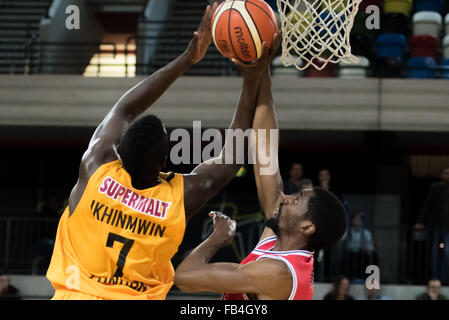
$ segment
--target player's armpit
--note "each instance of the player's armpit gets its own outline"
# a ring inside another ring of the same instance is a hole
[[[191,217],[203,207],[205,203],[214,197],[225,185],[231,181],[240,168],[240,165],[233,165],[219,164],[209,163],[214,161],[212,159],[201,164],[189,174],[184,175],[184,201],[187,220]]]

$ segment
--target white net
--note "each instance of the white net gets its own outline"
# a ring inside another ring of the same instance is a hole
[[[283,63],[286,67],[294,65],[297,69],[302,70],[312,66],[321,71],[328,63],[337,63],[341,61],[352,62],[357,62],[357,59],[351,54],[350,35],[353,25],[355,16],[358,12],[359,6],[362,0],[277,0],[282,32],[282,54],[281,58]]]

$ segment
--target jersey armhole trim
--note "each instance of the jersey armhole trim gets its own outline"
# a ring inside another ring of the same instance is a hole
[[[256,259],[256,261],[259,260],[266,258],[271,259],[278,260],[284,262],[287,266],[292,275],[292,289],[289,297],[288,300],[293,300],[294,296],[296,295],[298,279],[294,268],[290,262],[286,259],[284,257],[268,255],[263,255]]]
[[[257,244],[254,249],[259,249],[260,247],[261,246],[269,242],[277,239],[277,237],[275,236],[270,236],[272,237],[268,237],[264,239]]]

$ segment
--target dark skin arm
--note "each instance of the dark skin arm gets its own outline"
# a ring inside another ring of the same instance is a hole
[[[208,6],[200,24],[191,41],[187,49],[175,60],[151,75],[124,94],[115,105],[94,132],[87,149],[82,158],[79,170],[79,178],[69,197],[69,211],[71,216],[80,200],[89,179],[92,175],[101,165],[109,162],[118,159],[117,148],[122,135],[132,121],[133,121],[145,111],[170,87],[173,82],[185,72],[194,64],[198,63],[204,56],[211,42],[210,27],[210,22],[214,11],[217,7],[217,3],[212,6]]]
[[[185,207],[187,218],[192,216],[208,201],[214,196],[233,178],[240,168],[242,164],[235,164],[238,157],[238,152],[244,152],[244,150],[236,150],[236,141],[235,137],[226,137],[225,144],[219,156],[201,164],[193,170],[191,174],[184,176],[185,203]],[[243,132],[251,127],[258,96],[260,79],[270,62],[269,49],[264,41],[262,57],[257,62],[250,65],[244,64],[234,59],[233,61],[240,70],[243,80],[241,96],[229,129],[242,129]],[[235,160],[230,164],[226,164],[227,156]]]
[[[214,221],[214,231],[209,238],[192,251],[178,267],[175,273],[175,283],[178,288],[186,292],[199,292],[206,291],[220,293],[246,293],[256,295],[259,300],[269,300],[288,299],[292,288],[292,277],[287,267],[283,262],[271,259],[263,259],[255,261],[242,265],[235,263],[208,263],[213,255],[222,247],[231,243],[233,239],[235,230],[235,222],[228,217],[218,212],[214,212],[210,214]]]
[[[270,130],[278,130],[278,126],[272,93],[270,69],[268,68],[264,73],[261,80],[261,88],[259,92],[258,100],[252,127],[257,132],[262,129],[266,130],[265,141],[259,142],[259,137],[262,139],[263,135],[256,134],[256,141],[254,142],[258,149],[256,155],[270,155],[271,165],[276,164],[276,171],[268,170],[264,172],[263,169],[268,169],[270,164],[263,164],[260,158],[256,157],[253,167],[259,202],[266,217],[270,219],[278,208],[279,200],[283,190],[283,184],[278,164],[278,144],[279,140],[271,142]],[[281,37],[279,33],[273,40],[274,45],[271,58],[272,60],[280,44]],[[276,235],[271,229],[266,227],[259,241],[267,237]]]

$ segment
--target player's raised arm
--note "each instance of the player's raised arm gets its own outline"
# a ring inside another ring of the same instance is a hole
[[[217,7],[216,3],[212,7],[208,5],[201,22],[186,50],[176,59],[164,67],[155,72],[132,88],[121,97],[94,132],[89,144],[87,151],[84,153],[79,170],[79,178],[70,196],[69,201],[70,213],[74,210],[90,177],[98,167],[105,163],[118,159],[117,148],[121,137],[130,123],[150,107],[170,86],[173,82],[190,68],[192,64],[198,63],[204,56],[212,40],[210,26],[213,14]]]
[[[266,42],[264,42],[262,57],[256,62],[250,65],[242,63],[234,59],[232,60],[240,70],[243,80],[242,88],[239,101],[227,135],[225,139],[224,146],[219,156],[210,160],[204,162],[195,168],[192,173],[184,176],[185,195],[184,200],[187,219],[194,214],[209,200],[214,196],[235,176],[242,164],[235,160],[247,157],[246,151],[236,148],[238,134],[235,130],[240,129],[242,133],[251,128],[254,112],[256,105],[260,79],[264,71],[269,66],[269,54]]]
[[[208,5],[201,22],[186,50],[180,56],[170,63],[152,74],[125,93],[118,101],[96,130],[90,142],[89,148],[98,143],[105,146],[101,148],[105,157],[115,157],[112,153],[113,149],[119,142],[120,138],[128,124],[134,120],[151,106],[170,86],[173,82],[183,74],[194,64],[198,63],[204,56],[212,40],[210,29],[210,25],[213,13],[217,6],[216,4],[212,7]]]
[[[271,217],[276,209],[280,193],[282,192],[283,186],[278,165],[278,144],[279,140],[278,127],[272,93],[270,70],[268,68],[262,76],[255,114],[252,126],[256,133],[256,140],[252,142],[252,147],[256,149],[254,160],[254,174],[256,183],[259,202],[267,218]],[[280,43],[280,34],[276,34],[273,41],[274,45],[271,54],[271,62],[276,53]],[[271,134],[270,130],[273,131],[278,134]],[[273,137],[277,141],[270,141]]]

